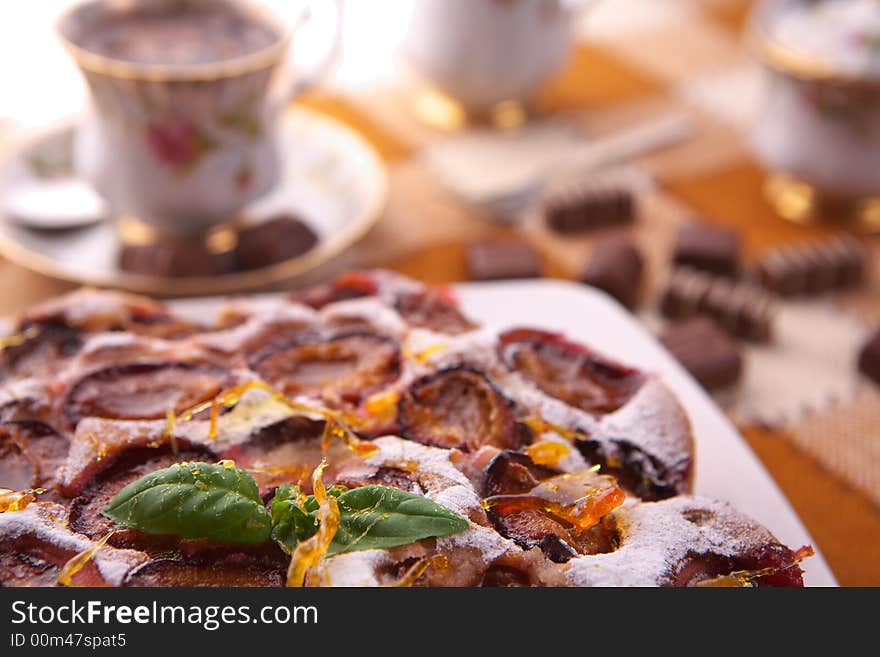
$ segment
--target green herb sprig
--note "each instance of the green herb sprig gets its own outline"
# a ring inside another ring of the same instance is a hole
[[[278,488],[267,512],[260,497],[257,484],[247,472],[228,463],[211,464],[198,462],[189,462],[174,465],[148,474],[123,488],[100,513],[117,524],[152,534],[169,534],[187,538],[200,538],[231,543],[260,544],[273,539],[286,553],[292,553],[298,543],[312,537],[318,530],[318,504],[313,495],[306,496],[295,486],[284,484]],[[336,497],[340,513],[340,524],[327,555],[371,549],[384,549],[413,543],[426,538],[447,536],[467,530],[468,520],[422,496],[386,486],[372,485],[350,489],[332,486],[327,494]]]

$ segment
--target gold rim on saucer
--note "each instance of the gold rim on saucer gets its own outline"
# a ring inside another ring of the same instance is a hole
[[[387,171],[375,151],[358,133],[335,119],[304,108],[290,110],[285,120],[318,131],[333,132],[337,140],[347,142],[336,149],[358,149],[357,156],[366,160],[366,167],[375,179],[369,187],[364,206],[333,234],[321,235],[318,244],[302,255],[259,269],[208,276],[168,277],[128,273],[117,269],[111,272],[86,272],[48,256],[45,252],[29,246],[9,234],[9,227],[15,225],[11,218],[0,216],[0,255],[28,270],[53,278],[91,286],[116,288],[159,296],[203,296],[234,293],[267,289],[295,279],[330,261],[364,237],[380,217],[387,203],[388,189]],[[73,130],[73,122],[69,121],[19,140],[15,146],[3,149],[3,160],[0,164],[0,178],[6,176],[11,163],[53,137],[58,138]],[[102,229],[112,232],[117,245],[121,244],[113,221],[107,219]],[[222,249],[229,235],[219,230],[216,247]]]

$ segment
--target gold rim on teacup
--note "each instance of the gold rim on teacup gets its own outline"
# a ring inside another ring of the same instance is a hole
[[[81,12],[101,7],[122,12],[136,8],[136,2],[105,0],[83,0],[68,8],[55,22],[55,32],[63,45],[80,67],[88,71],[116,78],[157,82],[207,82],[236,76],[265,69],[277,63],[289,46],[294,28],[286,26],[266,8],[248,0],[238,0],[228,3],[237,10],[242,11],[271,27],[278,38],[270,45],[255,52],[217,61],[197,64],[175,65],[137,63],[111,57],[94,52],[79,45],[65,33],[65,26]]]
[[[752,51],[762,63],[772,70],[804,81],[816,81],[862,88],[880,90],[880,76],[858,75],[844,72],[822,57],[808,55],[782,43],[770,36],[766,28],[767,17],[759,17],[754,20],[747,39]]]

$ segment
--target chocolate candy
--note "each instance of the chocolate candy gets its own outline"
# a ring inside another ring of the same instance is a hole
[[[709,318],[697,317],[669,328],[661,337],[661,341],[684,367],[688,370],[701,385],[708,390],[714,390],[732,385],[740,379],[743,367],[743,359],[739,346]]]
[[[230,272],[235,269],[235,258],[231,252],[215,253],[199,242],[183,240],[170,240],[144,244],[123,244],[118,255],[119,269],[130,273],[151,276],[172,277],[213,276]]]
[[[601,182],[581,182],[549,192],[543,201],[543,212],[546,223],[552,229],[561,233],[574,233],[614,225],[631,223],[635,217],[636,205],[632,192],[624,186],[608,181]]]
[[[714,319],[732,335],[755,341],[768,340],[772,334],[772,323],[776,308],[775,299],[764,290],[747,282],[736,282],[726,278],[687,268],[681,268],[673,271],[661,300],[660,309],[663,315],[671,319],[680,320],[696,315],[705,315]]]
[[[858,366],[860,371],[880,386],[880,328],[869,338],[863,347],[859,355],[858,362]]]
[[[283,214],[241,231],[236,254],[238,269],[249,270],[271,265],[303,254],[312,248],[318,241],[318,237],[311,228],[294,216]]]
[[[525,242],[507,241],[486,241],[472,244],[468,247],[466,254],[466,262],[468,271],[471,278],[477,280],[492,280],[540,277],[541,273],[541,263],[539,255],[533,247]]]
[[[739,273],[740,246],[738,234],[734,231],[702,224],[682,226],[679,231],[673,257],[674,263],[680,266],[687,266],[707,271],[718,275],[734,277]]]
[[[641,281],[644,267],[641,253],[631,240],[621,237],[610,237],[598,243],[593,256],[581,277],[582,282],[605,291],[625,306],[631,309],[637,305],[641,289]]]
[[[837,236],[827,240],[778,248],[769,251],[761,258],[756,268],[757,278],[764,287],[782,296],[817,295],[826,292],[851,288],[860,284],[865,277],[866,251],[862,244],[852,236]]]
[[[317,243],[318,237],[307,225],[292,215],[282,214],[245,229],[238,233],[238,243],[232,248],[216,252],[204,243],[193,240],[161,240],[144,244],[127,244],[122,246],[119,256],[120,268],[128,272],[156,276],[174,277],[211,276],[259,268],[278,263],[305,253]]]

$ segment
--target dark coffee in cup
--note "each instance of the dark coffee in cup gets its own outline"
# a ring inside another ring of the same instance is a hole
[[[108,12],[97,21],[79,38],[78,43],[83,49],[105,57],[143,65],[187,66],[211,63],[250,55],[274,44],[282,37],[276,30],[251,13],[243,11],[231,3],[222,2],[214,4],[177,2],[143,6]]]

